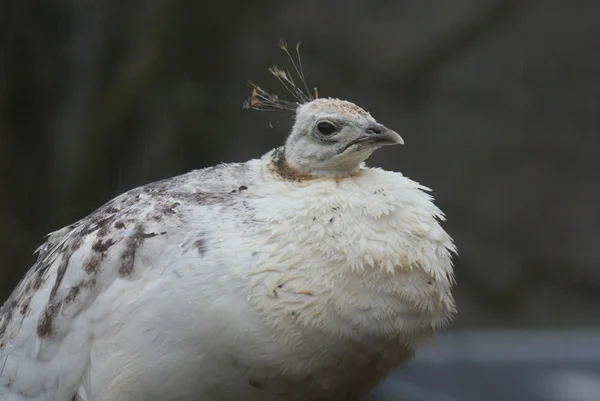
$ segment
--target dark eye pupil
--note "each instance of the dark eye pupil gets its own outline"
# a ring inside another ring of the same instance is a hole
[[[330,135],[334,133],[336,129],[336,128],[333,124],[326,122],[322,122],[317,125],[318,130],[321,134],[326,135]]]

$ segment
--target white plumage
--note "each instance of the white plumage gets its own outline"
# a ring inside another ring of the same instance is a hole
[[[455,246],[437,222],[443,217],[423,187],[400,174],[363,166],[362,161],[383,144],[401,143],[401,138],[354,104],[334,99],[307,100],[296,110],[296,122],[285,146],[247,163],[219,165],[134,189],[112,200],[81,221],[51,234],[39,251],[38,260],[0,311],[0,401],[154,401],[273,401],[360,400],[392,369],[411,359],[413,350],[454,314],[451,254]]]

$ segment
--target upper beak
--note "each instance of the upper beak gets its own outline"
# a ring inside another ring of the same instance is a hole
[[[361,143],[368,142],[377,143],[383,145],[391,145],[404,144],[404,141],[400,135],[393,130],[389,129],[382,125],[373,125],[366,130],[359,138],[354,141],[354,143]]]

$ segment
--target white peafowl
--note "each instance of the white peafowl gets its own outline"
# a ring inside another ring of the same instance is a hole
[[[290,73],[275,67],[270,70],[297,99],[286,102],[251,83],[252,96],[244,105],[250,109],[291,111],[296,119],[285,145],[246,163],[221,164],[136,188],[120,195],[81,220],[49,235],[38,251],[38,259],[0,311],[0,401],[361,401],[388,373],[411,359],[416,348],[453,317],[453,242],[439,224],[443,216],[424,187],[396,172],[366,167],[365,160],[381,146],[403,144],[401,136],[376,121],[369,113],[349,101],[313,96],[307,88],[299,56],[296,61],[282,42],[303,87],[295,84]]]

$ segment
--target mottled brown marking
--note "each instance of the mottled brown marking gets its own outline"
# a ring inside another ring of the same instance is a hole
[[[78,285],[71,288],[65,299],[65,302],[68,304],[72,303],[75,300],[81,289],[79,285]]]
[[[174,197],[188,203],[200,205],[225,204],[232,199],[229,195],[229,193],[225,194],[221,193],[212,193],[197,192],[193,193],[174,193],[169,196]],[[173,210],[170,210],[172,214],[177,213]]]
[[[120,229],[124,229],[126,227],[124,223],[121,221],[117,221],[114,225],[115,228]]]
[[[38,336],[42,338],[47,338],[51,337],[54,333],[54,328],[53,319],[56,313],[56,308],[52,306],[48,306],[38,321],[37,330]]]
[[[279,148],[274,151],[272,158],[272,161],[270,165],[272,171],[277,174],[281,177],[287,180],[294,181],[305,181],[318,178],[308,173],[303,172],[293,167],[288,164],[285,158],[284,148]]]
[[[248,384],[253,387],[258,389],[262,389],[262,383],[252,378],[251,377],[248,381]]]
[[[29,311],[29,307],[31,303],[31,300],[35,294],[35,293],[32,289],[33,285],[33,280],[29,280],[25,289],[21,294],[21,299],[22,297],[19,307],[19,312],[21,312],[21,316],[25,316]]]
[[[104,219],[99,222],[99,227],[100,227],[97,233],[98,237],[103,237],[107,235],[110,230],[110,224],[108,224],[112,221],[113,217],[114,216],[107,217],[109,218]]]
[[[248,187],[244,185],[241,185],[238,189],[240,192],[248,189]]]
[[[110,229],[110,224],[114,219],[114,215],[105,216],[106,210],[100,209],[95,212],[91,214],[88,218],[87,222],[83,225],[81,229],[73,239],[75,241],[83,241],[84,237],[92,232],[97,231],[98,236],[103,236],[107,234]]]
[[[193,246],[197,249],[201,256],[202,254],[203,256],[206,251],[206,245],[204,239],[200,238],[193,243]]]
[[[62,252],[62,257],[61,262],[57,269],[57,273],[55,282],[52,289],[50,293],[50,300],[53,301],[57,294],[67,269],[72,253],[78,248],[74,248],[74,244],[71,245],[68,250],[66,246],[63,246]]]
[[[38,273],[32,283],[32,289],[35,291],[39,290],[44,283],[45,281],[43,275]]]
[[[45,276],[51,265],[54,261],[53,259],[47,260],[46,259],[46,255],[40,255],[33,268],[34,273],[40,278],[42,278]],[[45,278],[42,283],[45,282]]]
[[[122,261],[119,271],[121,276],[128,276],[132,274],[134,267],[135,257],[135,253],[145,237],[144,228],[144,224],[138,223],[135,227],[133,233],[129,236],[125,242],[125,248],[123,252],[121,257]]]
[[[105,240],[101,239],[96,240],[92,245],[92,249],[97,252],[102,253],[107,251],[111,246],[115,244],[115,240],[109,238]]]
[[[150,238],[160,235],[158,233],[152,232],[150,233],[142,233],[141,236],[143,239]]]
[[[21,315],[25,315],[29,312],[30,308],[30,304],[31,298],[28,298],[22,303],[19,310],[21,314]]]
[[[0,339],[5,331],[8,324],[11,320],[13,315],[14,310],[17,306],[17,302],[13,299],[11,301],[10,297],[9,299],[0,310]]]
[[[86,260],[83,267],[85,272],[89,274],[92,274],[97,273],[100,263],[103,259],[104,255],[102,254],[94,254],[87,258]]]
[[[84,232],[74,235],[70,238],[70,242],[64,241],[62,249],[66,249],[67,245],[69,245],[69,249],[71,254],[80,248],[83,243],[85,236],[89,233],[87,232]]]

